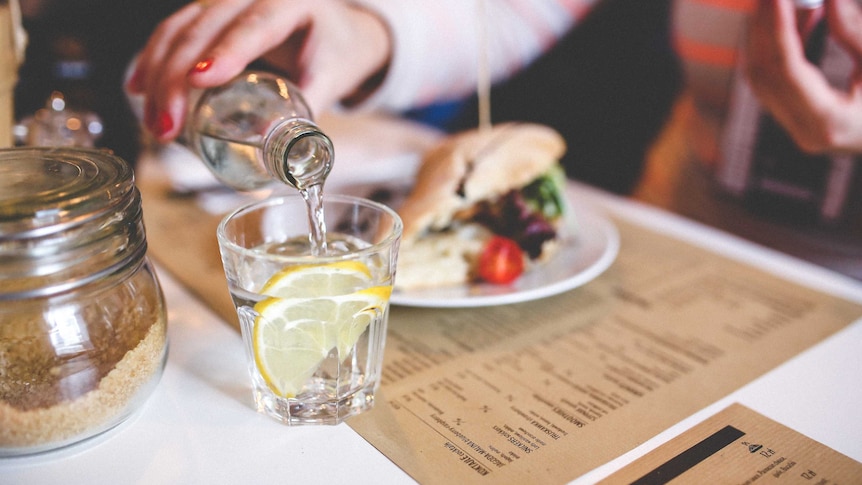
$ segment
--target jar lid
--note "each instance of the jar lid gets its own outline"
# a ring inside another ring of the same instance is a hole
[[[124,161],[107,151],[91,149],[69,148],[16,148],[0,150],[0,239],[29,237],[45,228],[79,223],[83,219],[96,217],[126,200],[134,188],[133,171]]]
[[[117,274],[141,262],[147,250],[142,218],[140,194],[134,185],[133,171],[123,160],[106,151],[76,148],[45,148],[0,149],[0,301],[40,297],[59,294]]]

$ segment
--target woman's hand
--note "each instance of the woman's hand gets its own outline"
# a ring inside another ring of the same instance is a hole
[[[144,123],[159,141],[169,141],[177,136],[185,120],[189,89],[219,86],[242,72],[251,61],[261,59],[296,82],[314,112],[327,109],[339,101],[362,95],[363,86],[384,70],[390,57],[391,43],[386,25],[372,12],[340,0],[199,0],[185,6],[160,23],[139,56],[126,88],[131,92],[145,95]]]
[[[791,0],[762,0],[757,2],[756,10],[751,20],[746,54],[748,60],[747,73],[753,89],[763,105],[788,132],[802,150],[812,153],[843,152],[862,153],[862,10],[856,0],[826,0],[824,8],[829,31],[854,60],[855,68],[851,82],[846,91],[832,87],[819,69],[805,58],[803,39],[797,27],[795,9]]]

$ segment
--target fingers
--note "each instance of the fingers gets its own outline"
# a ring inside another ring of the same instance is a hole
[[[829,0],[826,4],[826,12],[829,29],[838,42],[853,59],[855,63],[855,69],[844,97],[839,124],[842,128],[836,140],[836,145],[856,153],[862,152],[862,7],[855,0]]]
[[[374,12],[360,8],[348,8],[344,14],[328,18],[326,31],[330,32],[325,39],[318,29],[311,29],[299,58],[303,74],[298,80],[309,104],[315,110],[333,105],[340,101],[355,103],[368,96],[382,83],[392,55],[392,41],[388,25]]]
[[[311,22],[308,2],[293,3],[282,0],[260,0],[252,3],[246,8],[236,14],[232,20],[220,31],[218,36],[208,46],[202,58],[211,61],[211,65],[205,70],[192,71],[189,75],[189,82],[196,87],[207,87],[221,84],[237,75],[251,62],[284,42],[305,25]],[[296,56],[288,54],[286,59],[292,59]]]
[[[805,57],[803,40],[797,28],[795,9],[790,0],[764,0],[759,2],[751,20],[747,49],[747,74],[752,87],[761,103],[788,132],[801,149],[811,152],[821,152],[829,149],[833,142],[836,112],[842,104],[841,95],[832,88],[817,66],[810,63]]]
[[[161,77],[161,70],[155,68],[155,63],[159,59],[167,57],[176,36],[203,11],[201,4],[191,3],[182,8],[159,25],[145,48],[138,57],[136,67],[127,88],[134,93],[144,94],[144,102],[143,121],[151,133],[158,138],[173,134],[177,124],[167,108],[167,104],[176,104],[170,90],[166,91],[167,95],[160,106],[155,105],[152,93],[160,91],[158,81]]]
[[[189,89],[188,73],[202,58],[210,45],[239,12],[246,7],[250,0],[211,0],[207,5],[193,1],[166,19],[156,28],[139,57],[136,71],[128,87],[130,91],[143,93],[145,97],[144,112],[144,123],[158,140],[167,141],[176,137],[184,123]]]
[[[387,62],[391,54],[391,40],[387,27],[377,15],[341,0],[206,0],[211,3],[205,7],[198,3],[187,5],[160,24],[139,56],[137,72],[131,77],[128,89],[145,95],[145,123],[159,141],[169,141],[178,134],[184,122],[189,89],[206,88],[223,84],[241,72],[252,60],[263,59],[299,85],[313,111],[328,108],[353,91]]]
[[[854,0],[830,0],[826,6],[826,13],[830,31],[846,49],[850,55],[854,57],[857,65],[862,64],[862,7]]]
[[[157,26],[145,46],[138,55],[136,69],[127,86],[128,90],[134,93],[143,93],[146,89],[148,77],[151,73],[149,67],[155,59],[159,59],[167,53],[177,32],[199,15],[202,8],[196,1],[183,7]]]
[[[797,66],[797,62],[800,58],[804,58],[804,50],[802,41],[796,29],[795,10],[789,0],[763,0],[756,3],[757,7],[752,15],[748,35],[747,55],[752,68],[774,71],[792,69]]]
[[[220,84],[228,80],[254,59],[261,58],[299,85],[313,111],[318,112],[330,107],[355,89],[389,60],[391,49],[391,41],[388,28],[376,14],[347,2],[314,0],[255,0],[231,22],[207,51],[214,64],[204,72],[193,72],[188,82],[197,87],[206,87]]]
[[[862,8],[853,0],[827,0],[825,11],[830,31],[856,60],[856,73],[847,89],[838,89],[832,86],[820,70],[805,58],[802,34],[797,30],[795,10],[789,0],[765,0],[758,3],[751,20],[747,49],[747,72],[751,85],[763,106],[787,131],[802,150],[812,153],[841,152],[862,152],[862,27]]]

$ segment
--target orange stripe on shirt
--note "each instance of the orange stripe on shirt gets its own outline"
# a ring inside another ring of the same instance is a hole
[[[684,59],[695,62],[726,68],[734,68],[737,58],[737,50],[733,48],[725,47],[702,43],[677,35],[674,42],[677,53]]]
[[[693,3],[697,3],[728,10],[747,12],[753,11],[758,0],[684,0]]]

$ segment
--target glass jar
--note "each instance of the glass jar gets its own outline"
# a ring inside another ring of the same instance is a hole
[[[123,160],[107,152],[90,149],[54,148],[22,148],[0,150],[0,457],[45,451],[74,443],[115,427],[143,404],[160,379],[167,355],[166,312],[160,285],[148,260],[140,194],[134,184],[133,171]]]
[[[268,72],[246,71],[224,85],[193,93],[199,97],[190,104],[190,112],[184,128],[184,141],[224,184],[240,190],[251,190],[263,187],[277,181],[305,191],[310,186],[323,184],[332,167],[334,159],[334,151],[331,141],[313,121],[311,112],[297,87],[283,77]]]

